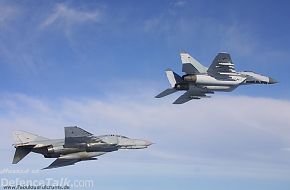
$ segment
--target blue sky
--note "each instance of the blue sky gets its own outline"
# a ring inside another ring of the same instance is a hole
[[[3,129],[1,150],[2,160],[0,168],[42,168],[53,161],[31,154],[16,166],[10,164],[14,151],[11,147],[12,141],[10,135],[13,130],[19,129],[26,130],[49,137],[63,138],[63,127],[69,125],[78,125],[96,134],[117,133],[131,137],[146,138],[157,143],[147,150],[137,151],[122,151],[102,156],[97,162],[83,163],[62,169],[42,172],[41,177],[60,176],[92,178],[103,189],[134,189],[138,188],[179,189],[289,189],[290,185],[289,171],[290,145],[290,121],[288,114],[290,109],[289,90],[290,51],[289,1],[191,1],[183,0],[169,1],[0,1],[0,77],[0,124]],[[152,98],[169,85],[163,71],[169,67],[181,74],[179,53],[185,50],[207,67],[219,51],[229,51],[238,70],[252,70],[272,77],[279,81],[277,85],[240,87],[231,93],[218,93],[211,99],[196,101],[177,107],[170,104],[178,95],[158,100]],[[9,175],[10,178],[27,176]]]
[[[92,1],[84,3],[79,1],[36,2],[38,1],[8,2],[2,1],[1,42],[1,75],[3,79],[0,85],[5,87],[6,91],[22,92],[46,96],[89,95],[103,94],[101,85],[113,83],[117,80],[134,80],[151,81],[165,84],[163,68],[171,67],[180,72],[179,52],[185,50],[189,52],[204,64],[209,65],[216,54],[220,51],[229,51],[239,70],[255,70],[272,76],[281,82],[280,88],[285,90],[284,81],[289,81],[286,76],[280,76],[281,72],[288,70],[289,54],[288,56],[289,40],[287,34],[289,30],[286,20],[288,15],[287,4],[283,2],[276,4],[272,2],[244,2],[240,3],[236,2],[194,1],[180,1],[136,2]]]

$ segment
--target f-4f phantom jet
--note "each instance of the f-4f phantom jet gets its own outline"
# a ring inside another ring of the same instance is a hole
[[[256,84],[272,84],[277,83],[274,79],[256,73],[251,71],[237,72],[235,68],[234,64],[231,59],[230,54],[222,52],[217,55],[208,69],[205,67],[187,53],[180,53],[182,64],[182,70],[185,74],[181,77],[170,69],[166,69],[166,74],[170,84],[172,88],[169,88],[157,95],[156,98],[160,98],[169,95],[178,91],[187,91],[172,103],[174,104],[182,104],[189,101],[193,99],[198,99],[206,97],[211,97],[205,94],[212,94],[216,91],[221,91],[228,92],[233,90],[241,85]]]
[[[44,155],[45,158],[57,158],[54,162],[47,167],[42,169],[48,169],[72,165],[80,161],[97,160],[97,158],[95,157],[105,154],[109,152],[116,151],[120,149],[142,149],[146,148],[152,144],[151,142],[145,140],[135,139],[131,139],[127,137],[118,135],[112,135],[94,136],[90,133],[78,127],[65,127],[65,139],[48,139],[37,135],[22,131],[15,131],[13,134],[14,139],[16,142],[15,146],[16,150],[12,164],[16,164],[28,154],[32,152],[38,153]]]

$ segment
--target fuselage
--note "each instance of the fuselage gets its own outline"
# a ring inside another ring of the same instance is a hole
[[[36,144],[32,150],[32,152],[38,153],[43,155],[47,158],[56,158],[60,157],[65,158],[72,158],[80,156],[83,157],[88,157],[88,158],[101,155],[109,152],[116,151],[119,149],[141,149],[146,148],[152,144],[151,142],[144,140],[136,139],[132,139],[124,136],[118,135],[105,135],[93,137],[86,142],[69,144],[65,144],[65,139],[56,139],[34,142],[32,143]]]
[[[200,87],[210,91],[231,91],[235,89],[238,86],[245,81],[246,77],[236,76],[232,76],[229,81],[229,79],[225,80],[215,78],[206,74],[202,74],[198,75],[186,75],[182,76],[183,81],[178,83],[176,83],[175,88],[178,90],[188,90],[193,87]]]
[[[96,160],[98,156],[121,149],[143,149],[149,147],[152,143],[149,141],[138,139],[132,139],[124,136],[118,135],[109,135],[95,136],[91,133],[83,129],[76,126],[70,126],[64,128],[65,134],[65,139],[50,139],[34,134],[24,131],[14,131],[13,135],[15,143],[14,146],[16,148],[12,163],[12,164],[16,164],[31,152],[42,154],[46,158],[58,158],[48,166],[42,169],[48,169],[61,167],[71,165],[81,161]]]
[[[230,54],[223,52],[218,53],[214,59],[212,63],[208,68],[202,65],[195,59],[187,53],[184,52],[180,53],[182,65],[182,71],[186,75],[181,76],[173,71],[172,69],[166,69],[165,72],[171,87],[164,90],[154,97],[157,98],[161,98],[169,95],[174,93],[178,91],[187,91],[177,98],[172,104],[182,104],[187,102],[193,99],[199,99],[203,98],[208,97],[207,94],[212,94],[216,91],[228,92],[232,91],[241,85],[256,84],[271,84],[278,83],[273,78],[261,75],[251,71],[239,72],[236,71],[234,63],[232,61]]]

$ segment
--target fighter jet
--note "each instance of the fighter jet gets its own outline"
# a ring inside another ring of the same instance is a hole
[[[202,65],[195,59],[187,53],[181,53],[180,55],[182,63],[182,70],[185,74],[182,76],[180,76],[174,72],[170,68],[165,71],[171,87],[158,94],[155,98],[160,98],[169,95],[178,91],[187,91],[172,103],[174,104],[182,104],[189,101],[193,99],[199,99],[209,97],[211,97],[206,94],[214,94],[215,91],[221,91],[228,92],[232,91],[241,85],[256,84],[271,84],[278,83],[273,78],[261,75],[251,71],[238,72],[235,70],[235,66],[229,54],[224,52],[220,52],[214,59],[212,63],[209,68]]]
[[[15,131],[13,135],[15,142],[14,146],[16,149],[12,164],[16,164],[31,152],[42,154],[46,158],[57,158],[54,162],[47,167],[42,169],[48,169],[66,166],[74,164],[81,161],[96,160],[98,156],[121,149],[142,149],[146,148],[152,144],[152,143],[146,140],[134,139],[129,138],[124,136],[116,135],[110,135],[94,136],[90,133],[76,126],[72,127],[65,127],[65,139],[50,139],[24,131]]]

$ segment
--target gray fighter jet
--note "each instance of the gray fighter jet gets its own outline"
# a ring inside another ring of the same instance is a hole
[[[264,76],[251,71],[237,72],[230,56],[231,55],[227,53],[223,52],[217,55],[213,61],[209,68],[207,68],[200,64],[200,63],[187,53],[180,53],[182,64],[182,70],[185,74],[181,77],[170,69],[166,69],[166,74],[170,84],[172,86],[154,97],[159,98],[169,95],[178,91],[187,91],[177,99],[173,104],[182,104],[189,101],[193,99],[198,99],[206,97],[211,97],[206,94],[212,94],[216,91],[221,91],[228,92],[233,90],[241,85],[256,84],[273,84],[278,82],[270,77]]]
[[[142,149],[146,148],[152,144],[151,142],[145,140],[135,139],[131,139],[127,137],[118,135],[112,135],[94,136],[90,133],[78,127],[74,126],[75,127],[65,127],[65,139],[48,139],[37,135],[22,131],[15,131],[13,135],[15,142],[14,146],[16,149],[12,164],[16,164],[31,152],[42,154],[46,158],[57,158],[54,162],[47,167],[42,169],[48,169],[72,165],[80,161],[97,160],[97,158],[95,157],[105,154],[109,152],[116,151],[120,149]]]

